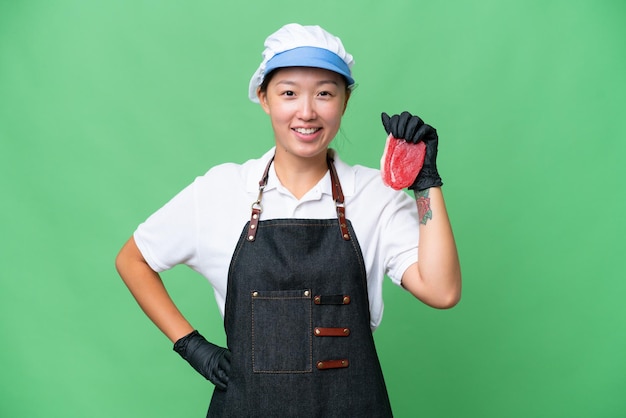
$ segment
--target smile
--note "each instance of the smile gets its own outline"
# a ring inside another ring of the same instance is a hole
[[[321,129],[322,128],[294,128],[293,130],[297,132],[302,134],[309,135],[314,133]]]

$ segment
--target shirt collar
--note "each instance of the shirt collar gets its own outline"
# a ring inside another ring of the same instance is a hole
[[[334,161],[335,166],[343,192],[344,196],[352,196],[355,192],[355,172],[351,167],[340,159],[338,154],[335,149],[330,149],[330,154]],[[268,163],[275,153],[275,147],[273,147],[268,151],[259,159],[253,160],[246,179],[246,186],[247,192],[254,193],[258,192],[260,180]],[[264,190],[268,191],[276,188],[279,182],[274,169],[273,163],[270,168],[268,180],[267,184]],[[332,190],[330,176],[328,171],[325,176],[320,180],[319,185],[324,194],[332,195]]]

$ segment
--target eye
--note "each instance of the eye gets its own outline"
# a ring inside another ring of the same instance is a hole
[[[281,95],[289,97],[293,97],[295,94],[294,92],[290,90],[286,90],[281,93]]]

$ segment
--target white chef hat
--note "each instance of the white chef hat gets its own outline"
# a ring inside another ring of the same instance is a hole
[[[251,79],[249,86],[249,97],[252,102],[259,103],[256,93],[257,89],[262,83],[266,75],[276,68],[299,66],[320,68],[330,70],[340,74],[346,78],[349,88],[353,87],[355,82],[351,74],[351,68],[354,62],[352,55],[346,52],[341,40],[318,26],[304,26],[293,23],[284,26],[266,38],[264,45],[263,60]]]

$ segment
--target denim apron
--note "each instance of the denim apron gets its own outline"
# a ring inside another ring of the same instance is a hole
[[[259,221],[262,194],[272,160],[268,164],[260,182],[259,199],[253,204],[251,221],[245,225],[230,263],[224,321],[228,348],[233,352],[227,390],[214,389],[207,417],[391,417],[392,413],[371,330],[365,268],[361,251],[351,224],[346,218],[342,192],[332,160],[327,157],[338,215],[338,219],[278,219]]]

